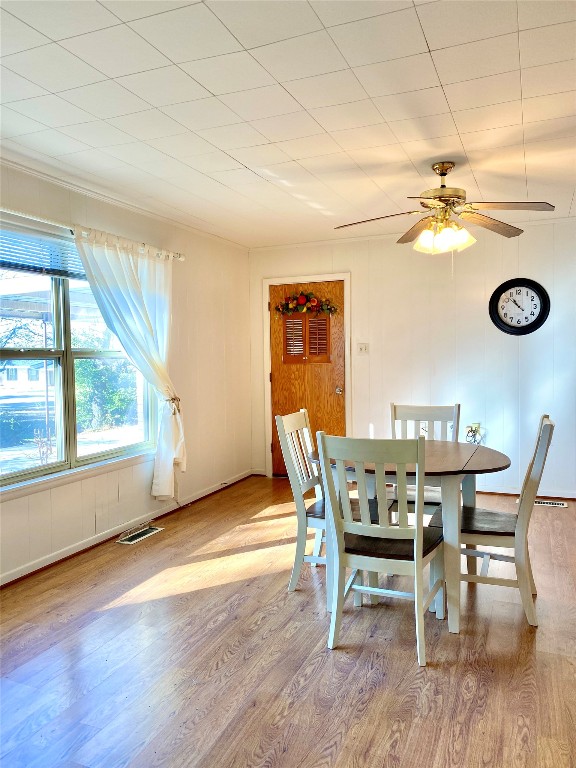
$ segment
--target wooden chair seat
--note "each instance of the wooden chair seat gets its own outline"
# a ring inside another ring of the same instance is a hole
[[[414,541],[403,539],[378,539],[354,534],[344,533],[344,549],[347,554],[397,560],[414,561]],[[443,540],[442,529],[423,527],[423,557],[425,557],[435,549]]]
[[[514,535],[517,522],[517,517],[514,513],[493,511],[486,509],[474,507],[462,507],[462,516],[461,533],[470,534],[479,534],[509,536]],[[442,517],[442,508],[440,507],[434,514],[429,523],[429,527],[442,528],[443,524]]]
[[[307,517],[312,517],[321,520],[325,519],[325,505],[324,498],[320,500],[316,500],[311,504],[306,506],[306,513]]]

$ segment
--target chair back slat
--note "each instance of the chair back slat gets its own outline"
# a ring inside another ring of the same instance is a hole
[[[391,417],[392,437],[404,439],[419,437],[423,432],[428,440],[436,439],[458,441],[460,413],[460,404],[445,406],[434,406],[406,405],[391,403]]]
[[[541,417],[533,455],[528,465],[520,494],[518,508],[518,517],[516,525],[517,534],[522,535],[526,534],[529,524],[548,453],[555,425],[550,419],[549,415],[545,414]]]
[[[331,501],[329,505],[337,541],[341,541],[345,532],[351,532],[366,536],[414,540],[421,545],[422,539],[425,440],[423,436],[416,439],[372,439],[337,437],[318,432],[317,439],[320,458],[322,480],[326,497]],[[392,525],[389,518],[386,491],[386,481],[393,478],[399,489],[399,523]],[[407,465],[416,465],[416,485],[415,524],[410,524],[408,518],[407,489],[408,476]],[[378,515],[378,522],[371,519],[366,475],[375,473]],[[353,492],[346,482],[346,467],[355,469],[357,486],[354,500],[351,496]],[[335,483],[331,467],[335,462],[338,488]],[[391,467],[396,471],[395,478],[390,472]]]
[[[304,494],[308,491],[314,489],[317,498],[322,498],[322,490],[317,466],[310,461],[309,455],[313,449],[313,445],[308,415],[306,409],[283,416],[278,414],[275,418],[281,448],[296,507],[298,513],[305,516],[306,508],[304,501]]]

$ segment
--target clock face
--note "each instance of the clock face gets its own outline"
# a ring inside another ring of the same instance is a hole
[[[495,325],[503,331],[513,335],[524,335],[532,332],[541,327],[548,316],[550,308],[550,301],[546,290],[536,282],[526,278],[517,278],[505,282],[494,291],[490,300],[489,307],[490,316]]]

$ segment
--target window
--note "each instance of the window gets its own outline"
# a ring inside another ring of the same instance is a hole
[[[284,348],[283,363],[295,364],[330,363],[330,316],[324,314],[316,316],[310,313],[298,313],[283,316],[284,328]]]
[[[48,238],[32,233],[2,232],[0,247],[0,468],[2,483],[13,482],[151,448],[154,398],[140,374],[128,360],[115,335],[108,330],[99,311],[88,283],[83,277],[80,263],[73,242],[52,240],[48,246],[68,250],[77,262],[73,269],[68,265],[55,269],[52,262],[37,265],[38,255]]]

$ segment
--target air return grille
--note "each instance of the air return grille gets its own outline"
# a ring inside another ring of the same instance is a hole
[[[124,544],[134,544],[164,529],[162,528],[150,525],[146,525],[146,526],[137,530],[127,533],[117,540],[117,543]]]

